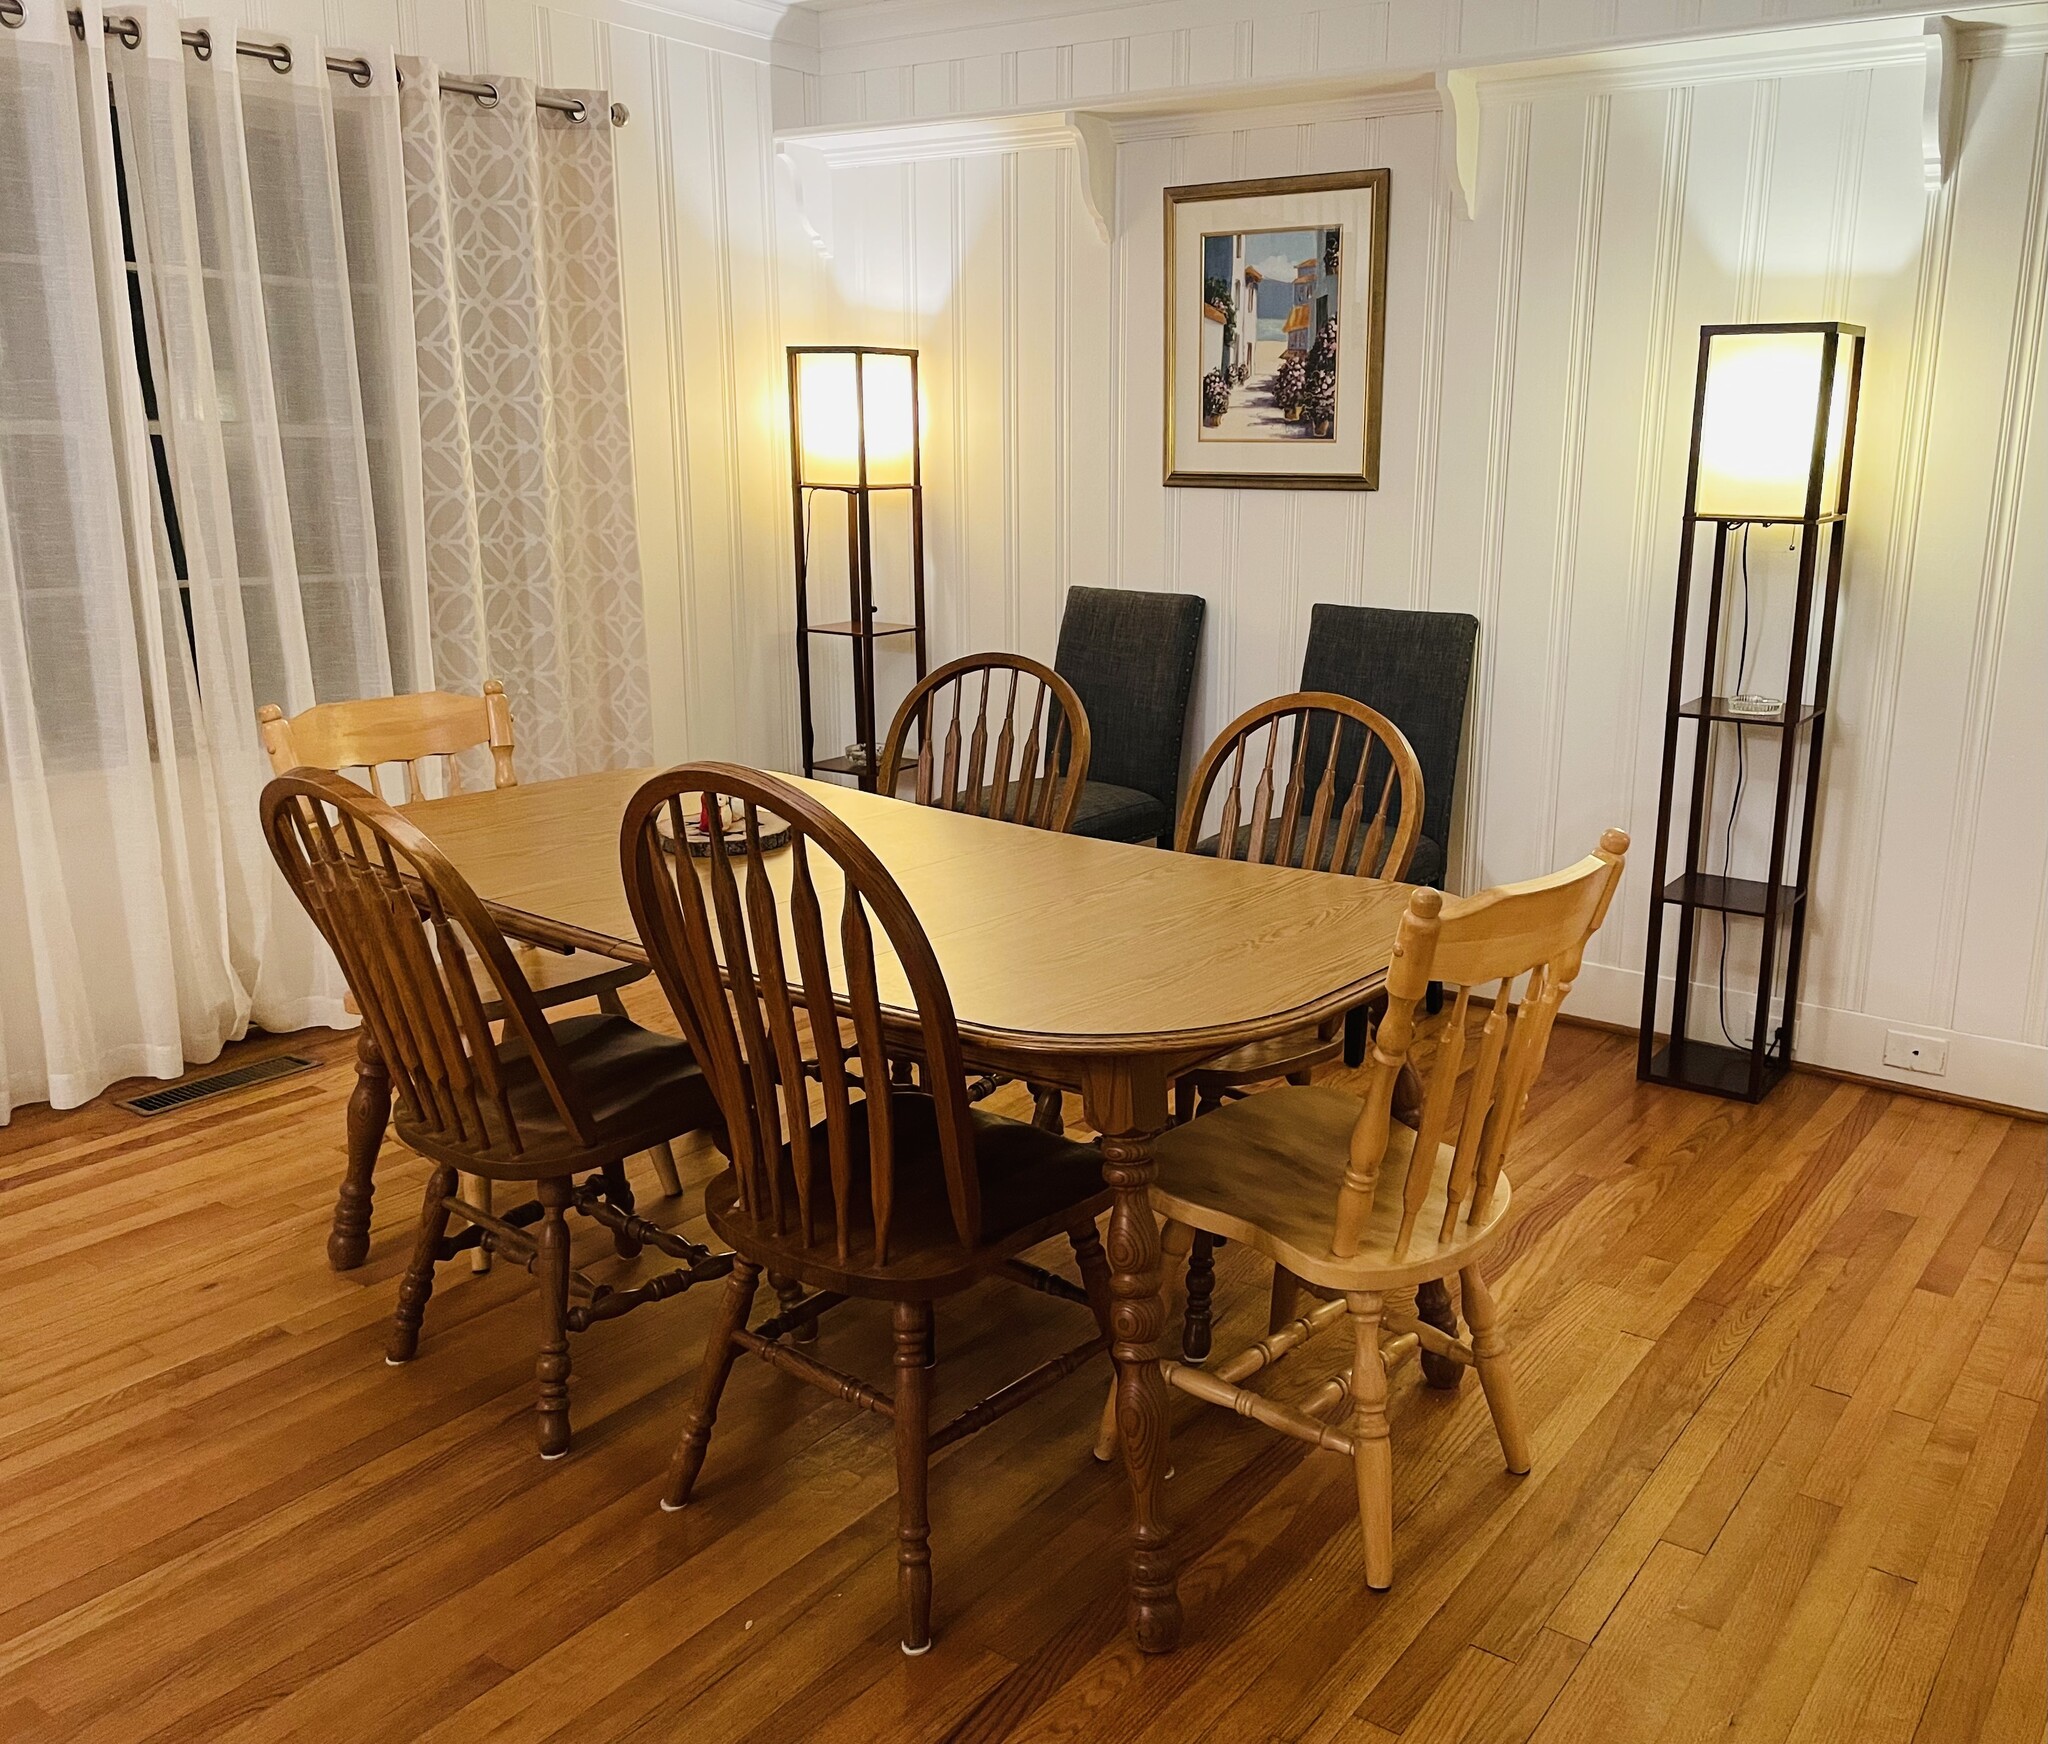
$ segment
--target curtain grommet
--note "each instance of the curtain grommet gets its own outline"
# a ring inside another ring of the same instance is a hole
[[[26,17],[23,0],[0,0],[0,26],[12,29],[20,29],[25,25]]]
[[[615,101],[610,106],[609,114],[612,125],[616,128],[624,127],[627,123],[631,114],[624,103]]]

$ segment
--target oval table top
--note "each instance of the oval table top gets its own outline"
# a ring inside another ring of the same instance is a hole
[[[1012,1054],[1205,1054],[1337,1014],[1361,1003],[1383,984],[1397,925],[1413,886],[1234,862],[1047,832],[912,804],[828,782],[786,777],[848,823],[887,866],[925,928],[943,970],[963,1036]],[[618,833],[626,802],[652,770],[583,775],[420,802],[406,808],[511,932],[644,963],[619,871]],[[885,1006],[906,1007],[908,993],[878,929],[877,964]],[[812,855],[820,902],[830,902],[830,864]]]

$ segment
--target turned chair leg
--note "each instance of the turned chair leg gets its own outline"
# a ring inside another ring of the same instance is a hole
[[[571,1370],[566,1319],[569,1302],[570,1238],[565,1212],[575,1199],[573,1181],[559,1177],[536,1183],[543,1214],[536,1231],[536,1272],[539,1286],[542,1338],[536,1365],[538,1444],[543,1459],[557,1459],[568,1452],[571,1439],[568,1385]]]
[[[776,1295],[779,1315],[788,1316],[807,1293],[801,1279],[770,1272],[766,1279]],[[814,1344],[818,1337],[818,1319],[813,1315],[797,1323],[788,1334],[788,1342],[792,1344]]]
[[[1528,1473],[1531,1462],[1505,1341],[1498,1328],[1496,1306],[1477,1266],[1466,1266],[1460,1273],[1464,1316],[1471,1330],[1471,1345],[1482,1388],[1498,1434],[1508,1471],[1518,1476]]]
[[[1367,1586],[1375,1590],[1388,1590],[1393,1580],[1392,1459],[1389,1427],[1385,1411],[1387,1380],[1380,1349],[1382,1298],[1378,1292],[1351,1292],[1345,1295],[1355,1339],[1352,1379],[1354,1462],[1362,1532]]]
[[[457,1171],[448,1167],[438,1167],[431,1174],[420,1218],[413,1257],[401,1284],[385,1361],[394,1366],[405,1364],[416,1354],[421,1324],[433,1286],[433,1275],[450,1216],[447,1201],[457,1186]]]
[[[902,1619],[902,1648],[905,1655],[918,1656],[929,1649],[932,1585],[928,1499],[930,1368],[928,1359],[932,1312],[929,1302],[897,1302],[893,1314],[895,1379],[894,1410],[899,1518],[899,1589]]]
[[[1270,1289],[1268,1327],[1269,1334],[1277,1332],[1300,1314],[1303,1286],[1300,1279],[1276,1262]]]
[[[1458,1319],[1445,1279],[1423,1281],[1416,1289],[1415,1310],[1418,1319],[1454,1338],[1458,1335]],[[1427,1385],[1435,1389],[1455,1391],[1461,1386],[1465,1364],[1423,1348],[1419,1354],[1420,1367]]]
[[[622,1161],[614,1161],[603,1166],[604,1197],[608,1203],[630,1217],[635,1211],[635,1198]],[[621,1258],[632,1259],[642,1251],[642,1241],[626,1229],[613,1231],[614,1250]]]
[[[1111,1288],[1111,1273],[1100,1234],[1094,1222],[1090,1220],[1068,1233],[1088,1298],[1101,1335],[1105,1340],[1113,1342],[1113,1298]]]
[[[665,1140],[656,1145],[647,1153],[664,1197],[672,1198],[679,1197],[683,1190],[676,1159],[671,1143]]]
[[[1215,1237],[1205,1232],[1197,1232],[1193,1235],[1187,1263],[1181,1346],[1183,1358],[1190,1364],[1198,1366],[1205,1362],[1213,1347],[1212,1307],[1215,1278],[1214,1253]]]
[[[672,1198],[681,1195],[682,1189],[675,1157],[669,1141],[663,1141],[646,1152],[663,1195]],[[600,1011],[610,1016],[628,1018],[629,1014],[618,988],[607,988],[596,996]]]
[[[1171,1301],[1175,1278],[1197,1235],[1191,1226],[1168,1219],[1161,1225],[1160,1300],[1160,1318],[1162,1325],[1171,1318]],[[1116,1408],[1118,1395],[1117,1378],[1113,1373],[1099,1423],[1094,1453],[1096,1460],[1106,1463],[1116,1458],[1119,1442]]]
[[[345,1271],[360,1266],[368,1255],[374,1169],[389,1119],[392,1092],[388,1072],[366,1022],[359,1030],[356,1051],[356,1079],[347,1108],[345,1173],[336,1200],[328,1243],[329,1264],[332,1270]]]
[[[761,1274],[760,1267],[744,1259],[736,1259],[714,1321],[705,1342],[691,1412],[671,1463],[661,1509],[676,1512],[688,1504],[706,1455],[721,1395],[740,1349],[734,1335],[746,1325]]]
[[[490,1178],[462,1173],[459,1177],[460,1197],[483,1211],[490,1212],[493,1208],[493,1184]],[[480,1244],[470,1252],[472,1273],[483,1274],[490,1271],[493,1257],[490,1248]]]
[[[1056,1087],[1042,1086],[1030,1086],[1034,1104],[1033,1125],[1044,1131],[1061,1134],[1065,1132],[1064,1111],[1064,1093]]]

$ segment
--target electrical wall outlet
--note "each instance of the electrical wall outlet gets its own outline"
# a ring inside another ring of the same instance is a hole
[[[1947,1039],[1892,1030],[1886,1034],[1883,1059],[1886,1066],[1933,1075],[1945,1075],[1948,1047]]]

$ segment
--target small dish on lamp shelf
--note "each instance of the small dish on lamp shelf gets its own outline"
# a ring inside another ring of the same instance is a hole
[[[1783,710],[1782,698],[1752,693],[1741,693],[1728,697],[1726,705],[1729,715],[1751,717],[1770,717],[1780,715]]]

